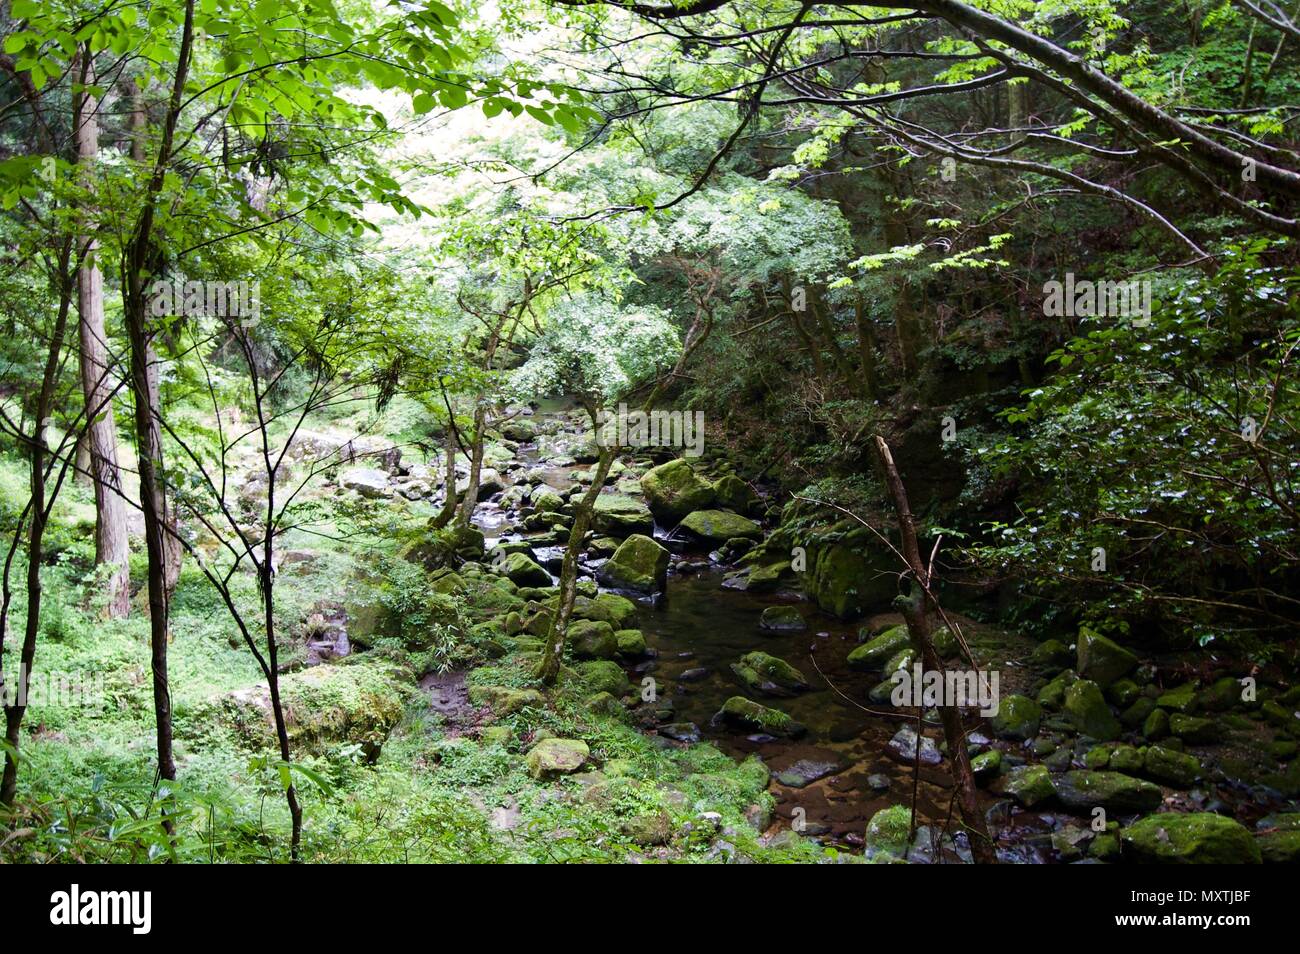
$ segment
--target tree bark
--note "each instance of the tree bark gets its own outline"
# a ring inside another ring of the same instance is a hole
[[[86,468],[93,485],[96,504],[96,564],[104,568],[108,616],[116,618],[125,617],[129,610],[129,551],[126,504],[122,494],[104,317],[103,277],[98,262],[98,241],[89,230],[77,240],[81,261],[77,271],[79,323],[80,375],[87,416],[86,432],[77,449],[87,453]],[[87,187],[93,185],[92,169],[98,157],[98,100],[90,93],[82,93],[74,112],[78,161]],[[88,53],[83,55],[82,85],[92,85],[96,79]]]
[[[906,493],[888,445],[882,437],[876,435],[875,444],[898,518],[902,554],[912,578],[912,591],[909,597],[898,599],[912,642],[920,654],[924,670],[943,672],[944,667],[933,642],[930,623],[930,611],[938,608],[931,590],[930,574],[920,554],[915,525]],[[959,808],[968,836],[974,861],[980,864],[997,864],[997,858],[984,816],[979,807],[977,791],[959,708],[955,705],[942,705],[940,711],[949,757],[953,765]]]

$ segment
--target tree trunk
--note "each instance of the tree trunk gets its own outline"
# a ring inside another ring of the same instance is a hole
[[[458,443],[453,423],[449,420],[447,431],[445,437],[445,473],[444,500],[440,512],[433,520],[431,526],[435,529],[440,529],[449,525],[456,514],[458,498],[455,489],[455,466]]]
[[[460,510],[458,514],[458,525],[463,528],[469,528],[478,500],[478,495],[483,455],[487,409],[486,405],[481,398],[476,404],[473,421],[473,431],[471,436],[470,461],[468,484],[463,498],[460,503]]]
[[[94,488],[96,507],[96,564],[106,569],[105,589],[109,617],[125,617],[129,609],[129,553],[126,502],[122,495],[104,318],[103,278],[98,263],[98,241],[88,233],[77,241],[81,259],[77,274],[79,319],[80,373],[87,418],[86,432],[77,448],[87,454],[86,466]],[[75,112],[78,163],[82,166],[83,180],[88,186],[93,183],[92,168],[97,160],[98,142],[97,99],[88,93],[81,95]],[[87,55],[82,81],[86,85],[94,85],[93,67]]]
[[[914,522],[906,492],[887,443],[878,435],[874,440],[898,518],[902,553],[913,580],[911,597],[899,600],[911,640],[920,654],[924,670],[943,672],[945,668],[933,643],[930,622],[930,611],[938,608],[931,590],[930,574],[921,557]],[[940,706],[941,719],[949,756],[953,764],[959,808],[968,836],[974,861],[981,864],[997,864],[997,858],[984,816],[979,807],[977,792],[959,709],[956,704]]]

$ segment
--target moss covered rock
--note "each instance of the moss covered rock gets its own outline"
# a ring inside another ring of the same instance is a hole
[[[525,761],[529,775],[538,780],[544,780],[576,772],[586,764],[590,754],[589,748],[585,742],[578,740],[553,738],[540,741],[528,752]]]
[[[1077,642],[1077,660],[1076,671],[1081,678],[1090,680],[1104,688],[1133,670],[1139,662],[1135,655],[1108,638],[1086,628],[1080,630]]]
[[[627,537],[633,534],[652,534],[654,527],[654,520],[650,509],[640,500],[628,495],[616,493],[602,493],[595,500],[592,519],[595,530],[599,533],[617,537]]]
[[[890,628],[852,650],[847,659],[849,667],[859,670],[874,670],[882,668],[889,659],[901,650],[910,646],[910,639],[906,626],[901,624]]]
[[[888,556],[867,540],[850,535],[844,541],[815,547],[809,554],[809,567],[802,577],[805,592],[823,610],[842,619],[857,618],[872,609],[888,605],[896,594],[896,568]]]
[[[624,670],[616,663],[608,660],[594,660],[579,664],[578,669],[579,676],[588,689],[597,693],[605,692],[615,697],[623,697],[631,688]]]
[[[572,620],[568,626],[567,641],[570,652],[578,659],[611,659],[618,653],[618,644],[611,624],[603,621],[591,620]]]
[[[1024,807],[1030,808],[1051,798],[1056,794],[1050,774],[1046,766],[1039,764],[1018,767],[999,777],[993,784],[993,790],[998,793],[1007,795]]]
[[[755,651],[745,655],[731,667],[736,676],[751,690],[771,695],[788,695],[808,688],[807,680],[800,671],[784,660],[760,651]]]
[[[894,805],[875,812],[868,823],[864,840],[866,856],[868,860],[900,860],[906,858],[909,848],[911,815],[909,807],[905,805]]]
[[[1125,858],[1138,863],[1157,864],[1236,864],[1261,862],[1261,850],[1248,829],[1231,819],[1212,813],[1173,814],[1165,813],[1144,818],[1122,831],[1121,840]]]
[[[1050,672],[1057,672],[1070,666],[1075,662],[1075,656],[1065,644],[1055,639],[1048,639],[1037,646],[1031,654],[1031,661],[1036,665]]]
[[[514,583],[521,586],[538,586],[543,587],[550,586],[552,582],[550,574],[526,554],[519,552],[513,552],[506,555],[500,565],[501,572]]]
[[[650,593],[663,590],[666,586],[669,552],[650,537],[638,533],[630,536],[619,546],[612,557],[598,569],[599,579],[608,586],[640,592]]]
[[[757,523],[737,514],[721,510],[695,510],[682,519],[679,526],[695,538],[710,545],[722,544],[734,538],[761,539],[762,531]]]
[[[1026,740],[1034,737],[1038,732],[1042,715],[1042,709],[1038,703],[1022,695],[1011,694],[1002,699],[997,712],[989,718],[990,725],[995,734],[1003,738]]]
[[[731,727],[747,731],[760,731],[774,736],[795,737],[803,735],[807,729],[786,713],[767,707],[741,696],[733,696],[726,701],[715,717],[716,721]]]
[[[725,475],[714,483],[714,494],[716,502],[719,506],[743,514],[750,513],[756,510],[760,505],[760,501],[757,495],[748,484],[734,475]]]
[[[663,523],[676,523],[690,513],[707,507],[715,501],[715,491],[712,485],[696,475],[690,463],[682,458],[652,468],[640,478],[642,491],[654,516]]]
[[[1149,782],[1111,771],[1076,770],[1067,772],[1053,780],[1056,797],[1065,807],[1085,815],[1100,806],[1109,813],[1133,813],[1154,811],[1160,806],[1162,797],[1159,787]]]
[[[619,654],[626,657],[640,657],[646,655],[648,649],[643,633],[638,629],[623,629],[614,631]]]
[[[1088,679],[1079,679],[1066,691],[1064,711],[1072,726],[1081,734],[1100,741],[1113,740],[1121,734],[1122,727],[1106,702],[1098,684]]]
[[[477,706],[487,706],[497,715],[510,715],[526,707],[534,707],[539,708],[545,706],[545,698],[540,691],[532,689],[521,689],[490,685],[476,685],[470,687],[468,695],[471,704]]]
[[[771,606],[764,609],[761,614],[759,623],[760,629],[771,632],[800,632],[806,629],[807,625],[800,611],[794,606],[782,605],[784,606]]]
[[[1221,741],[1223,734],[1222,728],[1217,722],[1209,718],[1175,713],[1170,716],[1169,724],[1171,733],[1178,738],[1189,744],[1211,744]]]
[[[1164,747],[1152,745],[1142,750],[1143,762],[1140,774],[1159,783],[1179,788],[1190,788],[1201,774],[1200,762],[1193,756]]]

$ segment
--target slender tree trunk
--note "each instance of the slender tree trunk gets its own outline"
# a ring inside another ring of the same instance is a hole
[[[79,460],[83,448],[87,455],[86,466],[93,485],[96,503],[96,565],[106,568],[107,613],[111,617],[125,617],[129,609],[129,550],[126,503],[122,495],[105,328],[103,279],[98,263],[98,241],[88,233],[77,241],[81,255],[78,276],[80,373],[87,418],[86,434],[78,444]],[[93,183],[92,169],[98,157],[97,98],[87,93],[80,95],[75,115],[78,160],[87,186]],[[86,52],[82,84],[94,85],[94,69]]]
[[[875,400],[879,393],[879,387],[875,349],[876,343],[871,321],[867,316],[864,303],[860,296],[855,303],[855,321],[862,379],[860,393],[866,400]]]
[[[912,592],[909,598],[899,600],[911,640],[920,654],[924,670],[943,672],[944,667],[932,639],[930,613],[938,608],[932,593],[930,572],[921,558],[914,521],[906,493],[887,443],[879,435],[874,440],[898,518],[902,553],[912,577]],[[968,836],[974,861],[981,864],[997,864],[997,857],[980,807],[960,712],[956,705],[942,705],[940,711],[949,757],[953,765],[959,808]]]
[[[21,646],[14,703],[5,705],[5,737],[7,745],[3,774],[0,778],[0,806],[11,807],[15,798],[18,766],[17,755],[21,741],[21,728],[26,708],[26,699],[38,636],[42,597],[43,538],[47,523],[48,507],[46,488],[46,469],[50,451],[46,443],[48,422],[53,409],[54,397],[71,304],[72,291],[69,265],[72,246],[71,240],[64,241],[59,260],[60,296],[59,309],[49,346],[40,391],[32,408],[34,432],[28,444],[30,492],[30,515],[26,580],[27,602],[23,641]]]
[[[477,504],[483,456],[487,407],[481,397],[475,408],[471,441],[468,485],[460,505],[457,522],[460,527],[469,528]]]
[[[450,524],[457,511],[457,503],[458,497],[455,490],[455,467],[458,442],[453,424],[449,421],[447,432],[445,436],[445,472],[444,499],[440,513],[432,520],[432,528],[440,529]]]

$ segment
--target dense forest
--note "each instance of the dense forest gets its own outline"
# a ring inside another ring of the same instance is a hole
[[[790,0],[0,0],[0,690],[3,700],[0,862],[1293,863],[1300,859],[1300,11],[1290,0],[920,0],[898,6]]]

